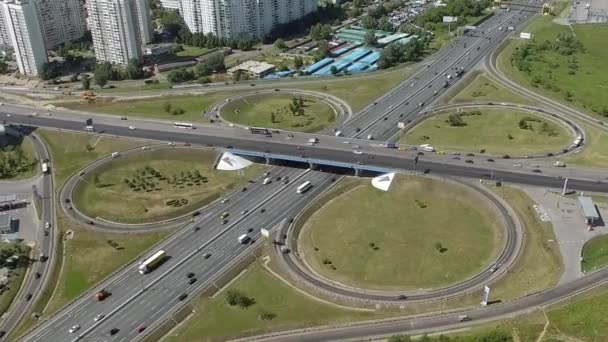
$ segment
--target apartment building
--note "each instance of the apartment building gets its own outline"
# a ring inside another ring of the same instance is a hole
[[[101,62],[105,61],[122,65],[128,64],[129,60],[134,58],[140,60],[142,57],[142,43],[146,41],[146,33],[150,26],[149,13],[147,5],[142,5],[147,1],[143,0],[87,0],[88,21],[91,32],[96,59]]]
[[[219,37],[232,38],[246,37],[256,39],[261,39],[275,27],[280,24],[291,22],[317,10],[317,0],[181,0],[180,12],[191,32],[211,33]]]
[[[15,56],[20,72],[25,75],[37,76],[42,71],[42,67],[48,60],[40,22],[41,22],[36,2],[28,0],[4,0],[0,5],[4,14],[4,23],[11,45],[15,52]]]
[[[39,13],[40,13],[42,33],[47,49],[52,49],[57,46],[64,43],[80,39],[84,34],[86,30],[86,20],[83,0],[36,0]]]

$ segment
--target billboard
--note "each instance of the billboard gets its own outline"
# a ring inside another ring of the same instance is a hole
[[[482,306],[486,306],[488,304],[490,289],[488,286],[484,286],[484,290],[482,296],[482,300],[481,304]]]
[[[443,22],[446,23],[450,23],[457,22],[457,17],[451,16],[443,16]]]
[[[393,180],[395,176],[395,172],[386,174],[373,178],[371,182],[373,186],[377,189],[384,191],[388,191]]]
[[[523,39],[531,39],[531,33],[523,32],[520,33],[520,38]]]
[[[262,236],[268,238],[269,238],[270,234],[270,232],[266,229],[262,228],[260,231]]]

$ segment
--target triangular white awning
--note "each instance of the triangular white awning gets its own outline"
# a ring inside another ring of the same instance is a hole
[[[372,179],[371,184],[376,188],[383,191],[388,191],[394,178],[395,174],[396,173],[390,173],[382,175],[381,175]]]
[[[252,162],[239,156],[237,156],[229,152],[224,152],[219,161],[217,165],[217,170],[233,171],[242,169],[251,166]]]

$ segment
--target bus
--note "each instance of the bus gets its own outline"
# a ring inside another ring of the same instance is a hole
[[[271,133],[267,128],[255,127],[249,127],[250,132],[253,134],[260,134],[268,136],[272,134]]]
[[[306,181],[297,188],[297,193],[301,194],[306,192],[312,187],[312,183],[310,181]]]
[[[138,269],[141,274],[145,274],[151,271],[157,267],[165,260],[167,256],[165,252],[166,251],[160,250],[145,260],[139,265]]]
[[[41,162],[41,168],[43,173],[45,174],[49,173],[49,167],[47,162],[43,162],[42,164]]]
[[[175,129],[176,128],[193,129],[194,128],[192,123],[175,122],[174,125]]]

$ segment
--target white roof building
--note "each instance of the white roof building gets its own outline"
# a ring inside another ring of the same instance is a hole
[[[228,69],[228,74],[232,75],[238,70],[240,70],[258,78],[263,77],[275,71],[275,65],[264,62],[254,61],[247,61],[243,63],[232,68]]]

